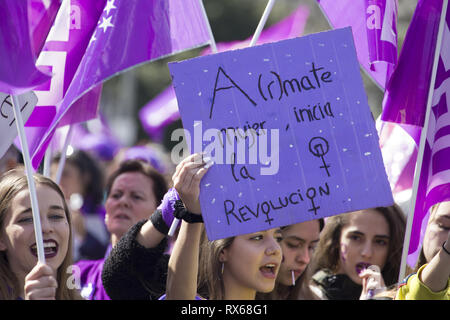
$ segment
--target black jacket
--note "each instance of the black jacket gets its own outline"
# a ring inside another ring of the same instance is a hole
[[[345,274],[333,274],[327,270],[321,270],[316,272],[312,278],[313,284],[319,288],[326,297],[330,300],[359,300],[362,290],[362,286],[355,283]]]
[[[163,253],[167,246],[167,237],[155,248],[145,248],[137,242],[136,237],[142,226],[146,223],[146,219],[135,224],[120,240],[112,250],[104,264],[102,274],[102,279],[103,285],[107,293],[112,300],[142,300],[157,299],[165,293],[167,274],[169,256]]]

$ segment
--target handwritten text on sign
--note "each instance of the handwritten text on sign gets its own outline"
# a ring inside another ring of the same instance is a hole
[[[258,231],[371,207],[392,205],[393,200],[378,144],[378,138],[363,86],[350,28],[345,28],[255,47],[191,59],[169,65],[188,144],[192,152],[207,152],[216,163],[202,180],[200,200],[208,236],[210,240]]]
[[[17,129],[16,120],[14,114],[12,100],[10,94],[0,93],[0,159],[11,145],[18,134]],[[30,92],[23,94],[18,96],[19,108],[24,122],[25,124],[37,103],[38,99],[34,93],[30,91]]]

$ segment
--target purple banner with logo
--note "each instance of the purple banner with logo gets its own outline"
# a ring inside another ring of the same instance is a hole
[[[44,44],[48,34],[53,24],[61,4],[61,0],[28,0],[28,13],[31,37],[32,38],[34,53],[35,57],[37,58]]]
[[[425,118],[425,112],[433,62],[437,36],[442,8],[442,0],[419,0],[403,44],[398,63],[386,87],[383,103],[382,120],[419,126],[423,127]]]
[[[2,0],[0,3],[0,52],[1,56],[0,63],[0,92],[18,95],[26,92],[47,81],[51,78],[36,68],[34,52],[30,36],[27,9],[27,1],[7,0]]]
[[[395,66],[397,51],[397,41],[396,22],[397,4],[396,0],[367,0],[363,1],[345,0],[317,0],[318,3],[328,20],[332,28],[340,28],[351,26],[358,58],[358,60],[361,66],[380,88],[384,89],[387,81],[390,77]]]
[[[65,95],[89,43],[93,32],[97,26],[98,20],[103,10],[106,1],[74,0],[64,0],[59,9],[53,26],[47,36],[45,44],[40,52],[36,65],[43,69],[47,70],[53,74],[52,79],[33,90],[38,97],[38,103],[25,125],[26,132],[31,152],[34,151],[57,113],[57,108]],[[57,125],[61,126],[86,121],[96,117],[101,93],[101,86],[98,86],[88,92],[76,102],[68,113],[61,120]],[[50,5],[49,9],[54,8]]]
[[[369,59],[372,64],[370,69],[375,71],[376,67],[372,65],[377,62],[386,62],[395,65],[397,62],[397,32],[396,28],[397,14],[397,7],[396,0],[365,0],[366,4],[366,25],[369,53]]]
[[[208,26],[203,14],[201,4],[196,0],[183,1],[169,0],[159,0],[155,1],[145,0],[136,1],[124,0],[108,0],[106,5],[80,64],[53,121],[33,155],[33,165],[37,166],[40,162],[53,133],[58,124],[78,98],[94,87],[118,73],[140,64],[194,47],[206,44],[209,40]]]
[[[434,205],[441,202],[450,201],[450,94],[450,6],[448,6],[444,23],[443,33],[435,83],[432,98],[430,117],[421,173],[412,229],[409,253],[414,252],[419,245],[420,233],[422,222],[428,211]],[[408,110],[408,112],[414,112],[414,110]]]
[[[215,163],[201,181],[200,200],[207,233],[210,240],[249,233],[371,207],[392,205],[393,201],[379,146],[378,137],[363,85],[350,27],[243,49],[224,52],[169,64],[184,129],[172,134],[172,139],[180,141],[172,150],[172,159],[182,153],[206,152]],[[188,145],[190,150],[185,150],[184,145]]]

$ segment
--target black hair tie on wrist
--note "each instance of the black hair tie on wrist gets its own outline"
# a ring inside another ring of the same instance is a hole
[[[450,255],[450,253],[445,247],[445,243],[446,243],[445,241],[442,245],[442,249],[449,255]]]
[[[162,212],[160,209],[156,209],[154,213],[151,215],[150,220],[155,228],[161,233],[165,235],[167,235],[169,231],[169,228],[164,221],[162,216]]]
[[[181,219],[187,222],[188,223],[203,223],[203,219],[201,215],[192,213],[187,210],[181,200],[176,200],[174,206],[175,210],[173,214],[177,219]]]

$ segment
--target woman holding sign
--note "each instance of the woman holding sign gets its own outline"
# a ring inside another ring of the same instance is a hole
[[[372,297],[387,286],[391,286],[397,282],[401,259],[403,238],[405,233],[405,218],[399,207],[395,205],[390,207],[380,207],[342,214],[328,218],[321,236],[312,265],[313,276],[312,280],[315,291],[325,299],[336,300],[348,300],[367,299]]]
[[[168,269],[166,295],[166,299],[196,299],[199,286],[205,290],[204,297],[213,300],[229,299],[240,300],[254,300],[257,292],[269,292],[273,290],[282,258],[281,248],[279,244],[281,240],[281,230],[277,228],[208,242],[202,224],[190,223],[184,218],[169,261]],[[208,160],[200,161],[200,155],[196,154],[188,157],[179,164],[173,177],[174,186],[180,195],[187,212],[185,216],[191,216],[192,220],[200,219],[201,215],[199,196],[200,190],[199,185],[202,178],[211,164]]]
[[[400,300],[450,300],[450,202],[441,202],[432,207],[429,220],[426,231],[424,236],[423,245],[416,268],[416,272],[407,277],[400,285],[396,298]]]
[[[41,219],[46,264],[36,263],[38,262],[29,190],[25,173],[20,169],[15,169],[7,172],[0,177],[0,299],[10,300],[25,299],[73,299],[80,298],[76,289],[69,285],[70,267],[72,263],[71,232],[71,219],[63,194],[57,185],[51,180],[38,174],[34,175]]]
[[[142,221],[132,227],[126,235],[118,242],[105,262],[102,276],[103,284],[109,296],[113,299],[147,299],[158,298],[157,293],[167,291],[167,299],[193,299],[197,297],[197,274],[201,277],[200,286],[207,290],[201,294],[210,299],[254,299],[257,291],[269,292],[273,289],[276,277],[281,261],[281,249],[278,243],[281,236],[279,229],[208,242],[204,234],[199,202],[199,182],[212,163],[197,154],[185,158],[177,167],[173,179],[175,187],[165,195],[162,203],[148,221]],[[175,214],[183,221],[169,261],[169,256],[165,253],[167,241],[165,237]],[[201,260],[199,264],[200,243],[202,235]]]

